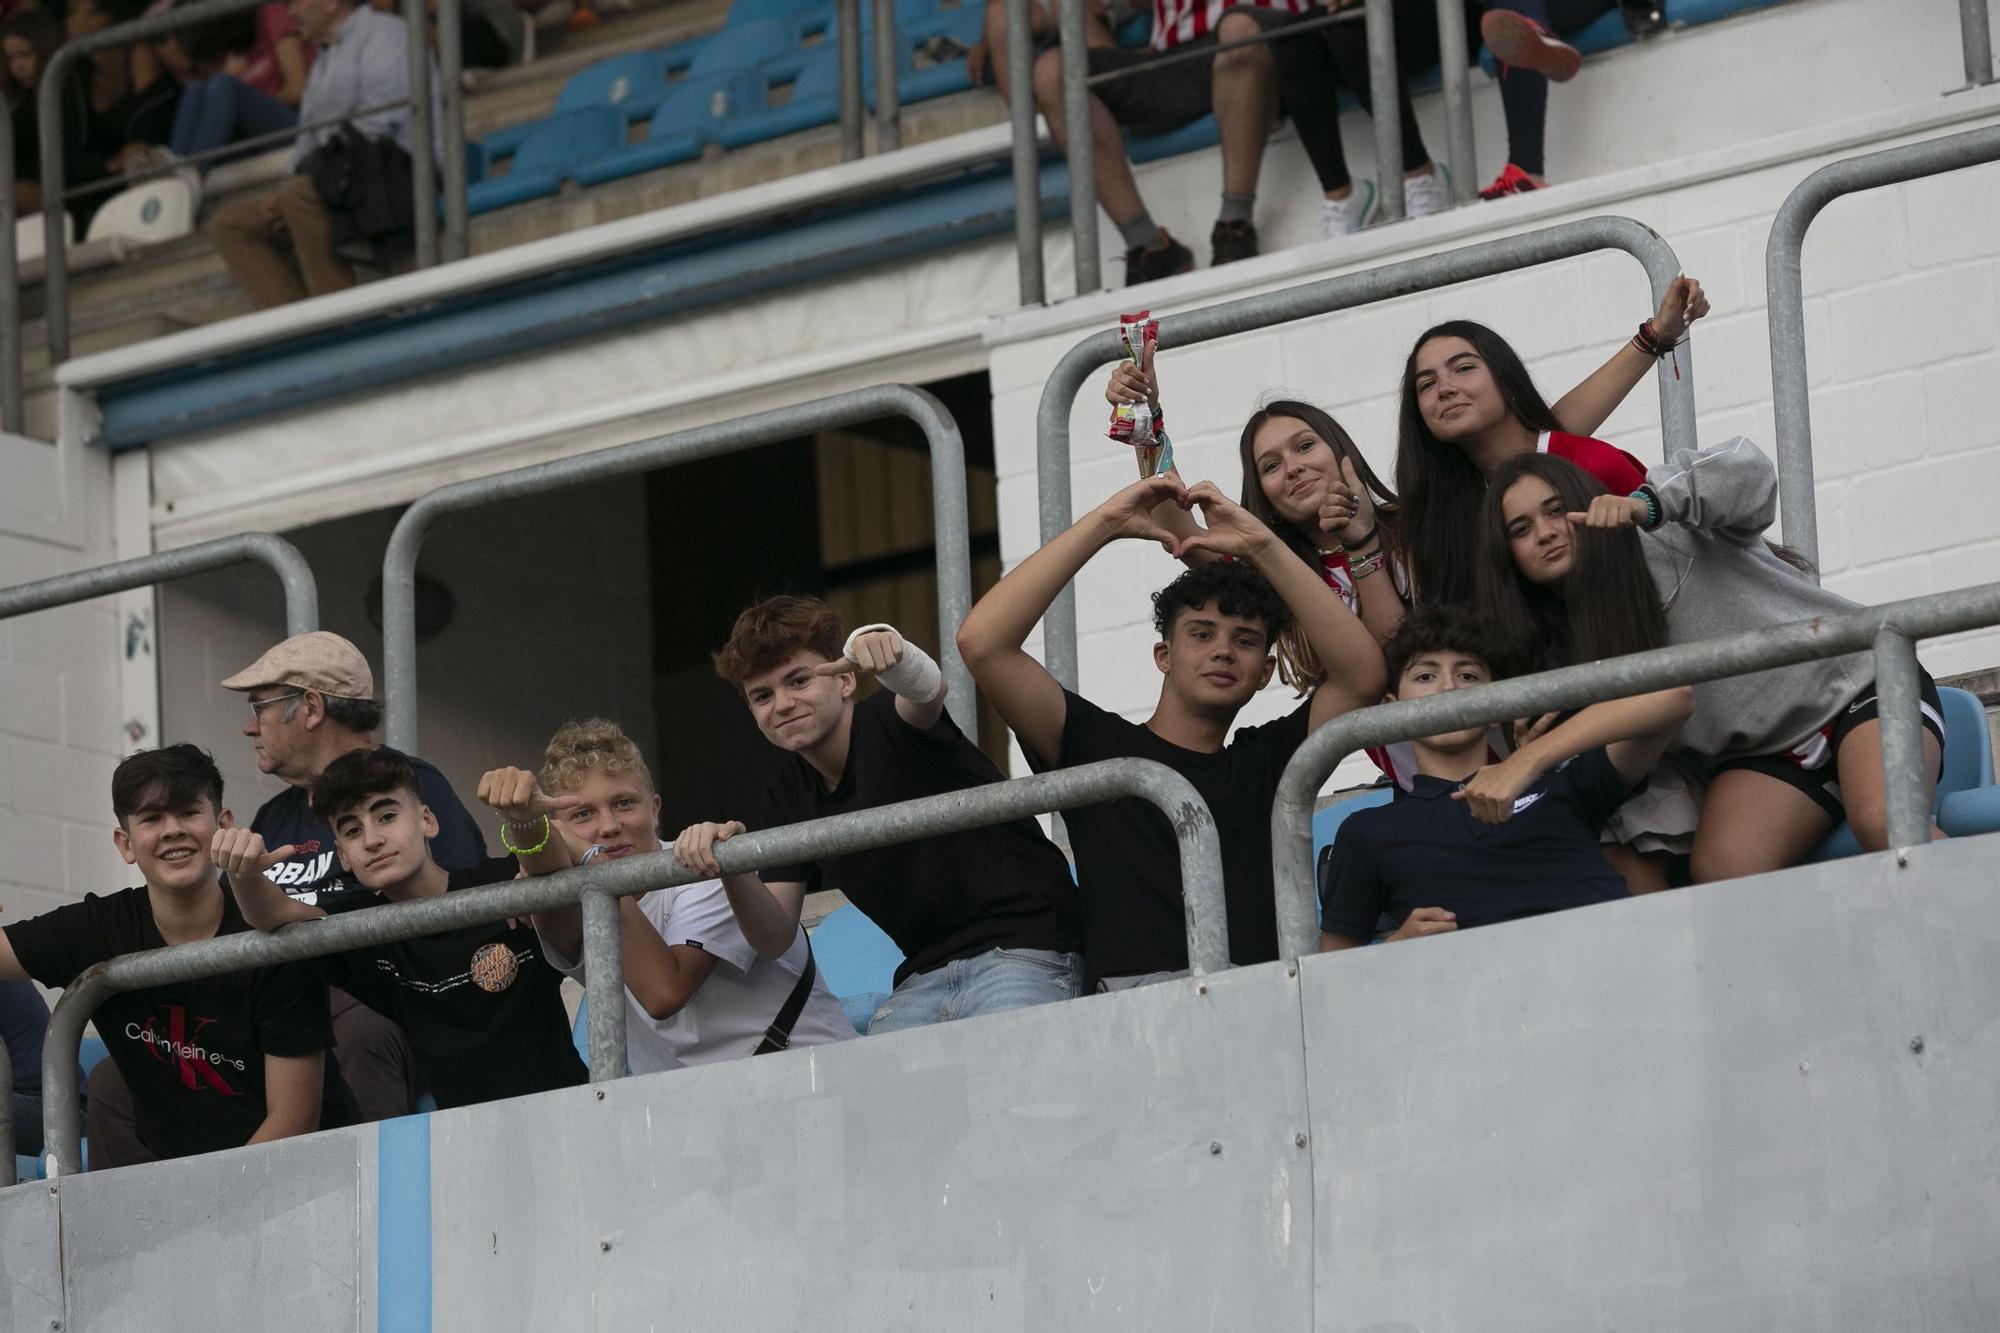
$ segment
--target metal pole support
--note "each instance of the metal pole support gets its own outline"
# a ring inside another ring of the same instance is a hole
[[[1964,71],[1966,83],[1959,91],[1987,85],[1995,81],[1988,0],[1959,0]]]
[[[1097,201],[1094,176],[1093,99],[1087,84],[1087,35],[1081,0],[1054,0],[1058,19],[1062,102],[1065,127],[1065,149],[1070,189],[1071,223],[1076,295],[1095,294],[1102,285]]]
[[[900,130],[898,77],[901,66],[894,0],[872,0],[874,8],[876,152],[893,151],[900,147]]]
[[[13,1090],[11,1062],[4,1039],[0,1037],[0,1187],[12,1186],[17,1181],[15,1157],[16,1132],[13,1122]]]
[[[439,257],[439,230],[434,127],[428,35],[429,15],[426,0],[402,0],[402,15],[407,26],[412,188],[415,219],[415,263],[418,268],[434,267]]]
[[[841,155],[843,161],[857,160],[865,154],[863,115],[863,67],[860,0],[836,0],[836,29],[839,82],[839,116]]]
[[[16,214],[12,183],[15,178],[15,145],[13,139],[12,116],[0,117],[0,183],[7,184],[0,192],[0,431],[18,434],[24,430],[23,356],[18,257],[16,247]]]
[[[311,632],[319,627],[315,579],[303,556],[288,542],[269,533],[246,533],[0,589],[0,620],[139,588],[245,562],[262,563],[278,577],[284,592],[288,636]]]
[[[622,925],[619,898],[606,890],[586,890],[581,897],[582,947],[587,1004],[587,1044],[590,1079],[594,1083],[610,1082],[624,1075],[626,1063],[626,1011],[622,961]]]
[[[1644,265],[1655,304],[1681,270],[1671,246],[1653,230],[1625,217],[1598,216],[1193,310],[1160,320],[1160,349],[1179,347],[1606,249],[1625,250]],[[1071,524],[1070,415],[1086,377],[1123,356],[1115,331],[1105,330],[1081,340],[1058,363],[1046,382],[1037,413],[1037,472],[1041,542],[1049,542]],[[1680,348],[1680,377],[1663,362],[1658,377],[1666,450],[1696,447],[1691,347]],[[1044,663],[1067,688],[1078,688],[1074,583],[1063,588],[1044,618]]]
[[[1923,845],[1930,840],[1931,812],[1924,799],[1924,751],[1922,741],[1919,668],[1911,638],[1887,626],[1876,633],[1874,644],[1888,846],[1893,849]]]
[[[1455,205],[1467,205],[1477,201],[1477,161],[1471,105],[1470,76],[1471,63],[1463,0],[1436,0],[1437,18],[1440,35],[1440,56],[1442,89],[1447,132],[1447,168],[1451,197]]]
[[[1392,222],[1405,217],[1402,165],[1403,147],[1397,96],[1401,75],[1398,67],[1392,0],[1366,0],[1365,15],[1372,121],[1378,182],[1377,215],[1381,222]]]
[[[2000,125],[1983,128],[1834,161],[1811,173],[1793,190],[1778,211],[1768,236],[1766,264],[1768,320],[1776,434],[1775,451],[1784,542],[1816,565],[1819,561],[1801,268],[1802,247],[1808,230],[1823,207],[1843,195],[2000,160]]]
[[[466,258],[469,252],[469,230],[467,169],[464,125],[465,95],[463,80],[461,0],[438,0],[437,19],[442,139],[443,220],[442,255],[446,263]]]
[[[406,509],[391,535],[383,561],[383,667],[387,743],[409,753],[416,750],[418,733],[416,672],[415,581],[417,558],[432,523],[442,515],[573,485],[643,472],[887,417],[901,417],[919,426],[928,441],[931,463],[940,635],[939,656],[948,685],[947,708],[961,729],[972,735],[978,726],[973,683],[955,644],[956,632],[971,604],[971,565],[963,441],[955,421],[934,395],[909,385],[880,385],[589,453],[452,484],[426,493]]]
[[[1040,181],[1040,159],[1033,85],[1032,0],[1006,0],[1006,55],[1011,132],[1011,162],[1014,193],[1016,251],[1020,303],[1025,306],[1042,304],[1045,299]]]
[[[1342,758],[1366,747],[1457,730],[1811,661],[1874,648],[1885,667],[1881,702],[1885,774],[1889,781],[1892,846],[1920,845],[1928,839],[1928,814],[1917,795],[1921,758],[1914,656],[1908,651],[1911,641],[2000,623],[2000,582],[1718,638],[1699,641],[1349,712],[1310,735],[1289,761],[1274,799],[1271,835],[1281,958],[1313,953],[1317,945],[1311,823],[1315,794]],[[1892,753],[1892,718],[1903,732]]]

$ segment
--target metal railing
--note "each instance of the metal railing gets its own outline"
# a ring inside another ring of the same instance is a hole
[[[1313,733],[1293,756],[1280,780],[1272,815],[1272,846],[1281,957],[1296,957],[1315,951],[1317,935],[1311,821],[1316,793],[1342,759],[1366,747],[1570,708],[1871,649],[1876,663],[1889,847],[1906,848],[1930,841],[1931,817],[1922,800],[1922,745],[1915,640],[2000,624],[2000,582],[1698,642],[1690,643],[1350,712]]]
[[[244,932],[117,957],[87,969],[66,989],[51,1016],[43,1053],[45,1143],[54,1176],[74,1174],[81,1164],[77,1055],[84,1026],[108,995],[315,957],[576,905],[583,908],[589,1066],[593,1083],[619,1078],[625,1063],[623,974],[617,899],[701,880],[663,851],[418,901],[381,905],[268,933]],[[1197,977],[1229,967],[1221,853],[1212,814],[1187,779],[1155,761],[1127,757],[742,835],[716,847],[717,859],[728,874],[799,863],[1121,798],[1147,799],[1166,816],[1178,842],[1190,967]]]
[[[1142,65],[1092,76],[1088,73],[1083,0],[1056,0],[1066,158],[1069,165],[1070,212],[1076,291],[1080,296],[1098,290],[1103,282],[1094,175],[1095,159],[1089,87],[1114,80],[1153,75],[1160,66],[1184,59],[1211,59],[1231,50],[1302,37],[1317,28],[1356,21],[1365,22],[1378,187],[1377,214],[1385,222],[1403,218],[1402,132],[1397,109],[1403,74],[1397,65],[1392,0],[1366,0],[1365,9],[1308,18],[1251,36],[1183,53],[1169,53]],[[1042,300],[1038,158],[1023,147],[1033,141],[1034,113],[1028,16],[1026,0],[1008,0],[1010,95],[1014,143],[1017,259],[1024,305]],[[1441,73],[1447,128],[1447,171],[1455,204],[1470,203],[1475,196],[1476,168],[1471,112],[1469,52],[1461,0],[1437,0]]]
[[[1986,85],[1995,81],[1988,0],[1959,0],[1964,71],[1966,83],[1959,91]]]
[[[23,358],[15,206],[12,184],[15,178],[15,145],[13,141],[12,114],[0,118],[0,166],[0,221],[0,431],[17,434],[24,430]]]
[[[302,554],[291,544],[273,534],[245,533],[0,589],[0,620],[160,583],[243,563],[259,563],[277,575],[284,593],[288,637],[318,629],[316,582]]]
[[[64,86],[76,61],[97,51],[163,38],[183,29],[260,6],[263,0],[208,0],[204,3],[154,14],[64,43],[50,59],[36,88],[45,245],[44,308],[45,336],[51,367],[69,357],[70,329],[64,222],[65,170],[62,117]],[[439,150],[433,130],[426,0],[402,0],[402,15],[409,28],[408,80],[411,111],[412,174],[418,265],[424,268],[438,262],[438,231],[435,151]],[[465,248],[464,152],[459,60],[459,0],[437,0],[445,113],[445,183],[456,195],[445,202],[448,217],[456,220],[450,247],[461,256]],[[17,293],[12,326],[6,324],[7,308],[0,305],[0,338],[8,343],[8,359],[20,356]],[[12,267],[0,270],[10,288],[18,282]],[[12,250],[11,226],[5,246]]]
[[[2000,124],[1930,140],[1898,146],[1829,163],[1808,175],[1790,194],[1776,214],[1768,236],[1766,263],[1768,322],[1782,533],[1786,544],[1818,564],[1817,527],[1801,263],[1805,235],[1822,208],[1844,195],[2000,160]]]
[[[1206,307],[1160,319],[1159,347],[1166,350],[1607,249],[1624,250],[1644,265],[1655,303],[1681,270],[1672,247],[1653,230],[1627,217],[1597,216]],[[1079,341],[1058,363],[1046,383],[1037,412],[1037,459],[1041,541],[1047,543],[1071,524],[1070,417],[1073,403],[1087,376],[1123,356],[1116,330],[1105,330]],[[1679,353],[1677,374],[1664,361],[1657,373],[1666,450],[1696,447],[1692,349],[1684,344]],[[1077,685],[1075,591],[1072,583],[1058,595],[1044,619],[1044,661],[1058,680],[1073,690]]]
[[[390,745],[414,753],[417,740],[415,578],[417,558],[432,522],[444,514],[575,485],[693,461],[885,417],[902,417],[921,429],[929,445],[936,547],[941,664],[949,687],[946,707],[964,732],[976,732],[975,687],[955,644],[956,630],[971,606],[969,520],[963,443],[956,422],[934,395],[910,385],[878,385],[581,455],[460,482],[429,492],[409,506],[393,530],[383,560],[383,614],[386,735]]]
[[[13,1123],[13,1090],[11,1062],[4,1039],[0,1036],[0,1187],[11,1186],[17,1182],[15,1156],[15,1131]]]

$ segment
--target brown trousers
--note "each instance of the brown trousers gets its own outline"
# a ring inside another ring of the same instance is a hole
[[[336,1059],[364,1122],[411,1114],[422,1089],[412,1050],[399,1026],[335,987],[330,992]],[[128,1087],[111,1060],[104,1059],[89,1074],[86,1119],[90,1168],[99,1170],[154,1161],[157,1157],[138,1140],[134,1104]]]
[[[356,282],[351,266],[332,250],[329,211],[308,177],[293,174],[270,196],[235,201],[217,210],[210,224],[211,239],[234,279],[257,307],[268,308],[349,288]],[[272,201],[276,222],[264,212],[266,201]]]

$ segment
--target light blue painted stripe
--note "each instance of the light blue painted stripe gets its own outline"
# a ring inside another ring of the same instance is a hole
[[[430,1333],[432,1326],[432,1253],[429,1115],[419,1114],[378,1123],[377,1290],[377,1333]]]

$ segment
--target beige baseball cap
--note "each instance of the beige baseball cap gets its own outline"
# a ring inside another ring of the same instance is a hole
[[[249,666],[220,682],[226,690],[247,691],[277,685],[317,691],[328,697],[371,701],[375,695],[372,674],[364,655],[347,639],[331,632],[317,631],[284,639]]]

